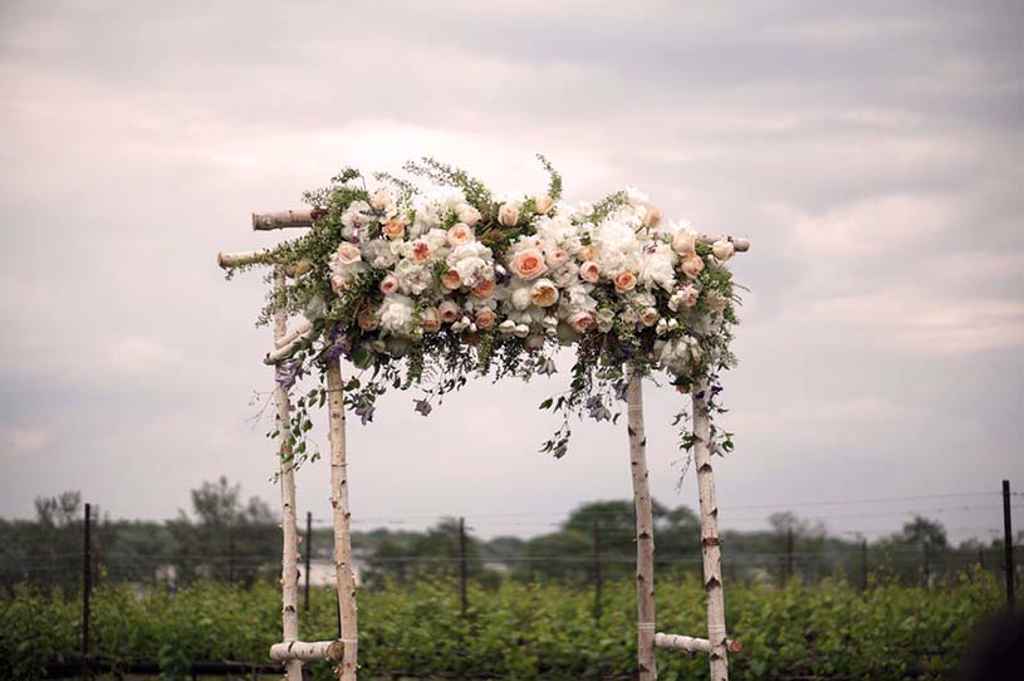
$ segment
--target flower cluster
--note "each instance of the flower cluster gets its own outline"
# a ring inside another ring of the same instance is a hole
[[[611,419],[611,404],[624,387],[623,367],[626,363],[641,371],[665,370],[671,383],[686,392],[701,378],[715,384],[717,372],[734,362],[729,350],[736,298],[727,264],[736,248],[731,239],[701,237],[688,223],[668,221],[647,196],[632,188],[593,203],[561,201],[561,177],[542,159],[552,178],[547,192],[496,197],[482,184],[461,171],[428,159],[406,168],[432,184],[424,191],[406,181],[379,174],[376,186],[367,186],[358,171],[345,171],[331,187],[309,196],[320,216],[309,235],[279,247],[274,262],[300,264],[286,299],[293,311],[304,313],[318,331],[296,355],[300,363],[342,353],[359,367],[375,369],[369,382],[349,385],[348,403],[366,419],[372,417],[372,402],[387,387],[421,386],[427,395],[416,403],[418,412],[429,413],[431,401],[464,384],[467,373],[531,375],[554,372],[552,356],[562,346],[576,346],[578,356],[569,393],[542,406]],[[545,446],[559,456],[568,438],[568,425]]]

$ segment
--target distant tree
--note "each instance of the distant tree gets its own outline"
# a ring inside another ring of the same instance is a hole
[[[180,509],[178,519],[168,522],[168,528],[177,546],[175,565],[179,578],[188,581],[198,576],[249,583],[260,574],[270,576],[280,571],[276,566],[280,550],[280,533],[276,518],[267,503],[257,497],[252,497],[243,505],[240,484],[231,485],[224,475],[215,482],[204,482],[200,488],[191,490],[192,510],[195,520]]]

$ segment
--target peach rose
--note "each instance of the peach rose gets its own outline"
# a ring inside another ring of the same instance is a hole
[[[585,333],[594,328],[596,321],[593,312],[587,311],[581,311],[573,314],[567,320],[570,326],[578,333]]]
[[[438,309],[439,316],[442,322],[446,323],[450,323],[454,322],[460,318],[461,314],[459,306],[451,300],[445,300],[440,305]]]
[[[472,290],[472,294],[476,297],[482,299],[487,299],[493,295],[496,287],[494,279],[482,279]]]
[[[553,282],[547,279],[541,279],[534,284],[530,290],[530,302],[539,307],[549,307],[557,302],[559,295],[558,291]]]
[[[437,332],[441,326],[441,322],[437,308],[430,307],[423,310],[421,314],[421,326],[425,332]]]
[[[526,248],[515,255],[510,264],[510,268],[515,275],[527,280],[533,279],[543,274],[547,271],[547,266],[541,252],[535,248]]]
[[[441,274],[441,282],[444,287],[449,290],[456,290],[460,288],[462,284],[461,278],[458,272],[454,269],[450,269]]]
[[[498,219],[501,225],[512,227],[516,225],[519,219],[519,208],[512,204],[506,203],[501,205],[498,212]]]
[[[705,266],[702,258],[694,253],[685,257],[681,264],[681,269],[686,276],[692,279],[696,279],[703,270]]]
[[[537,213],[542,214],[547,214],[554,205],[554,201],[549,195],[539,195],[534,198],[535,208]]]
[[[645,222],[646,226],[651,227],[657,226],[660,222],[662,218],[662,212],[656,207],[650,205],[647,209],[645,217]]]
[[[478,310],[475,316],[475,323],[479,329],[490,329],[494,324],[496,320],[496,313],[490,308],[485,307]]]
[[[592,261],[597,259],[598,255],[598,249],[596,245],[590,244],[581,248],[578,254],[578,258],[582,261]]]
[[[473,230],[467,224],[459,222],[452,226],[447,233],[447,239],[450,245],[457,246],[473,241],[474,237]]]
[[[617,290],[621,292],[627,292],[633,290],[635,287],[637,282],[637,278],[635,274],[629,271],[622,271],[614,277],[614,283]]]
[[[590,260],[583,263],[580,267],[580,275],[583,280],[593,284],[595,284],[599,281],[600,273],[599,265],[595,262]]]
[[[361,309],[357,315],[357,322],[359,327],[364,331],[372,331],[378,328],[379,322],[377,316],[377,310],[370,306],[366,306]]]
[[[417,262],[423,262],[430,258],[431,252],[429,244],[424,239],[417,239],[413,244],[412,251],[413,259]]]
[[[382,232],[385,237],[392,240],[404,238],[406,226],[404,219],[395,217],[389,220],[382,225]]]
[[[399,289],[399,281],[394,275],[388,275],[380,282],[379,289],[385,296],[393,293]]]

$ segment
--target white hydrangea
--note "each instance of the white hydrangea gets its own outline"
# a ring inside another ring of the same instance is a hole
[[[412,333],[416,325],[414,312],[415,308],[414,302],[410,297],[399,294],[394,294],[385,297],[379,313],[381,330],[396,335],[408,335]]]

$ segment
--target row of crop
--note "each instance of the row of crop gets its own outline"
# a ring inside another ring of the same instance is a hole
[[[526,585],[508,582],[493,590],[472,588],[470,610],[463,618],[451,583],[425,581],[360,593],[360,663],[369,675],[402,671],[421,675],[494,676],[512,679],[597,679],[630,675],[635,669],[635,602],[630,582],[608,584],[600,622],[593,620],[593,594],[554,585]],[[769,679],[808,676],[863,679],[938,678],[956,665],[976,622],[1000,607],[1001,592],[995,580],[981,573],[965,574],[952,589],[932,590],[880,583],[864,593],[841,582],[825,582],[810,588],[794,582],[783,589],[762,585],[737,585],[726,591],[731,635],[743,642],[745,651],[733,659],[734,679]],[[176,594],[154,591],[140,595],[124,587],[103,587],[94,594],[92,626],[95,654],[121,661],[158,660],[169,679],[197,660],[265,661],[270,644],[280,639],[280,599],[275,587],[262,583],[248,590],[217,584],[200,584]],[[79,645],[80,609],[76,602],[23,589],[12,599],[0,601],[0,653],[14,679],[38,678],[47,663],[76,653]],[[703,631],[703,593],[694,578],[662,579],[657,596],[659,630],[692,635]],[[308,612],[303,612],[301,637],[310,640],[336,636],[336,609],[331,591],[314,590]],[[661,679],[706,678],[706,660],[664,651],[658,655]],[[329,669],[317,667],[317,678],[329,678]]]

